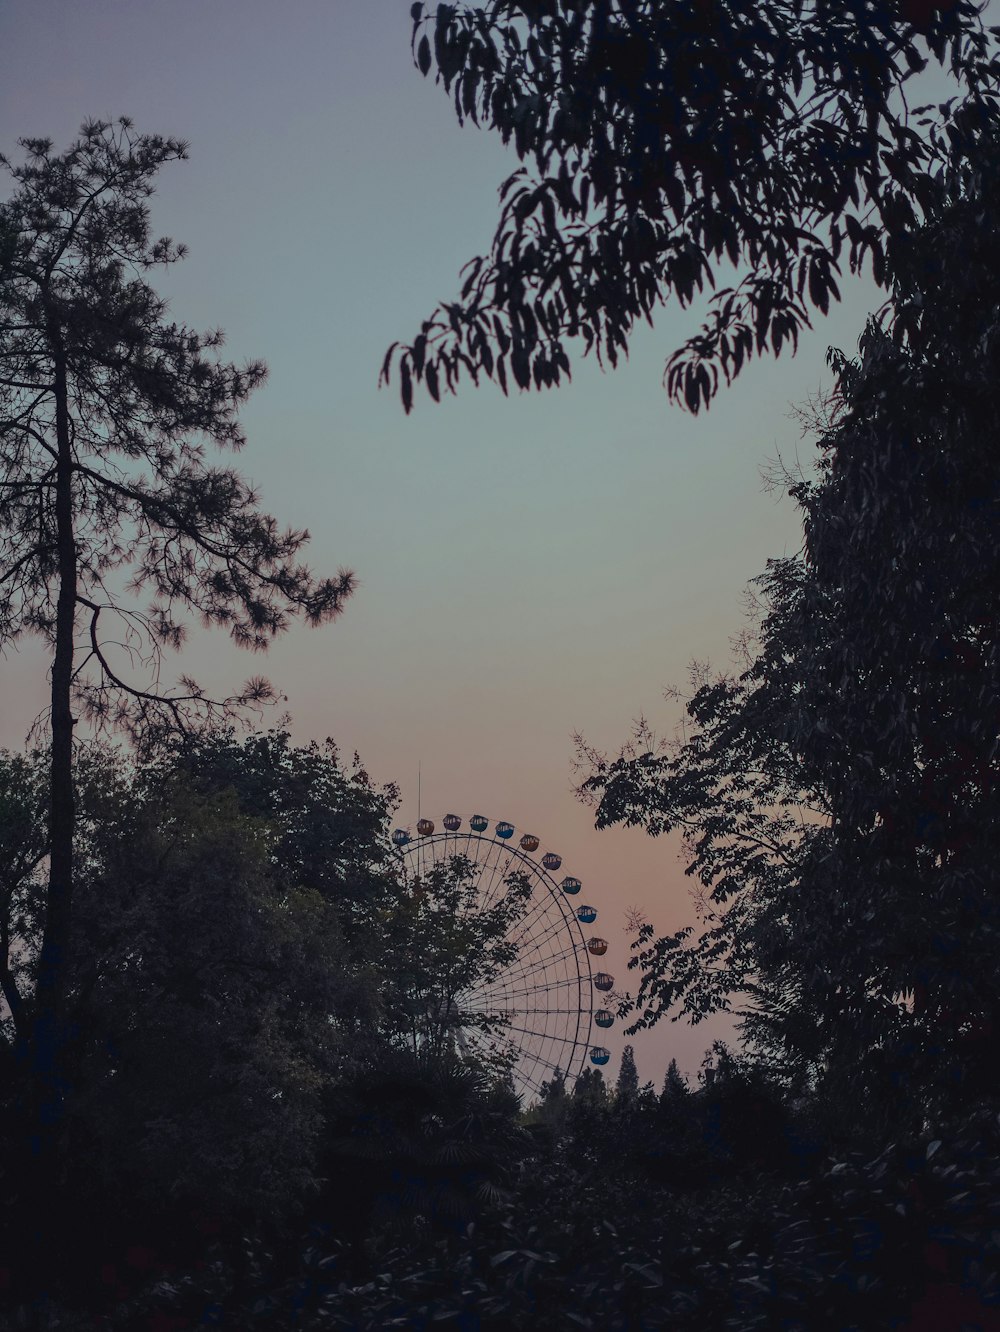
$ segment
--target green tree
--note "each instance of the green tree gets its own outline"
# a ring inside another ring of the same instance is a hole
[[[680,1072],[676,1060],[672,1057],[666,1071],[660,1097],[662,1103],[675,1102],[689,1095],[690,1091],[687,1081]]]
[[[231,1224],[282,1226],[303,1205],[317,1206],[331,1125],[362,1114],[374,1067],[395,1054],[381,1028],[382,992],[389,967],[374,917],[398,896],[398,882],[385,867],[392,791],[376,790],[359,765],[342,767],[333,745],[293,747],[281,731],[241,739],[224,731],[178,740],[139,763],[106,746],[78,746],[76,762],[76,900],[68,991],[59,1205],[48,1219],[47,1236],[68,1257],[58,1274],[66,1281],[91,1281],[116,1244],[183,1244],[193,1210],[229,1217]],[[24,992],[31,992],[43,924],[47,827],[47,754],[0,757],[0,931],[9,942],[8,963]],[[18,1271],[29,1271],[24,1204],[37,1180],[25,1155],[16,1069],[5,1067],[0,1100],[0,1208],[5,1218],[0,1251],[24,1254]],[[13,1016],[0,1005],[4,1034],[13,1038]],[[91,1216],[96,1196],[103,1198],[101,1223]]]
[[[828,312],[843,260],[859,272],[867,256],[880,285],[895,269],[898,248],[938,196],[936,169],[994,111],[998,48],[979,6],[967,0],[706,0],[502,0],[485,8],[464,3],[429,5],[412,5],[414,61],[450,93],[458,119],[494,129],[524,163],[502,185],[500,215],[491,250],[466,264],[460,296],[434,310],[410,345],[390,347],[382,369],[385,382],[396,359],[404,408],[410,410],[415,379],[436,399],[466,374],[524,388],[553,386],[570,373],[571,343],[612,365],[626,352],[633,327],[672,295],[684,306],[714,290],[706,323],[667,362],[665,381],[670,396],[696,411],[755,354],[793,348],[812,311]],[[927,117],[909,113],[906,84],[931,61],[949,72],[962,96]],[[715,288],[735,267],[735,285]]]
[[[55,1270],[42,1254],[41,1280],[69,1280],[119,1243],[168,1239],[194,1208],[234,1219],[285,1218],[316,1192],[327,1088],[348,1082],[360,1065],[357,1026],[377,1013],[375,982],[347,956],[335,903],[301,881],[280,861],[280,818],[246,814],[234,789],[199,790],[182,764],[160,760],[134,766],[112,749],[82,746],[77,758],[76,895],[67,990],[58,1200],[40,1199],[45,1223],[31,1219],[38,1174],[23,1148],[35,1106],[18,1102],[18,1080],[4,1080],[0,1121],[5,1146],[0,1173],[4,1215],[2,1249],[21,1256],[16,1268],[26,1281],[35,1267],[38,1228],[66,1259]],[[23,863],[0,918],[13,963],[30,990],[44,926],[45,876],[34,847],[45,840],[45,754],[31,762],[4,758],[0,807],[19,814],[3,822],[2,863]]]
[[[634,1047],[630,1044],[625,1046],[622,1055],[615,1087],[615,1100],[622,1105],[634,1105],[639,1095],[639,1080],[634,1055]]]
[[[397,860],[389,838],[389,821],[399,795],[392,783],[381,788],[372,782],[357,754],[346,764],[333,740],[296,746],[283,728],[238,737],[231,727],[175,738],[161,760],[166,768],[182,768],[194,789],[204,793],[234,791],[243,814],[267,821],[276,838],[271,855],[282,875],[320,895],[335,908],[346,946],[343,966],[386,966],[385,949],[376,915],[398,902]]]
[[[142,735],[267,698],[271,688],[259,678],[228,699],[213,701],[189,678],[173,689],[158,688],[161,652],[182,645],[189,613],[226,628],[239,645],[260,650],[298,614],[314,624],[337,616],[353,585],[350,574],[317,581],[297,559],[308,534],[279,528],[238,473],[206,462],[205,444],[236,450],[244,443],[236,412],[266,373],[259,361],[240,367],[220,361],[221,333],[200,334],[169,320],[166,304],[145,280],[149,269],[181,259],[184,248],[151,236],[148,203],[159,167],[186,155],[181,141],[134,133],[129,121],[88,123],[70,149],[57,155],[47,139],[24,140],[25,163],[3,161],[15,188],[0,210],[2,269],[0,276],[0,641],[9,644],[25,633],[40,636],[51,651],[51,788],[45,920],[29,1027],[22,1027],[46,1122],[55,1123],[62,1094],[59,1066],[72,924],[74,803],[72,771],[73,729],[80,716]]]
[[[548,1102],[555,1102],[564,1100],[567,1094],[566,1087],[566,1077],[558,1067],[554,1071],[551,1079],[541,1081],[539,1093],[539,1103],[544,1105]]]
[[[806,1004],[788,904],[796,893],[811,856],[822,857],[829,821],[829,794],[782,741],[790,697],[796,698],[806,660],[789,652],[790,664],[774,653],[779,671],[769,676],[763,659],[755,659],[741,677],[703,681],[686,706],[692,725],[665,745],[645,730],[611,763],[596,757],[583,794],[597,798],[598,827],[622,823],[644,827],[653,836],[680,830],[688,860],[687,873],[697,880],[693,897],[701,931],[689,925],[660,940],[647,923],[638,931],[630,964],[643,972],[632,1031],[651,1025],[670,1013],[697,1022],[712,1013],[738,1010],[743,1021],[755,1024],[754,1037],[776,1055],[788,1046],[805,1053],[815,1017]],[[777,598],[795,594],[794,561],[772,570],[773,626],[779,626]]]
[[[2,752],[0,756],[0,990],[7,1012],[0,1033],[0,1050],[9,1057],[19,1035],[24,1035],[28,1022],[25,995],[30,994],[31,984],[29,973],[32,958],[27,921],[35,906],[34,883],[48,850],[48,783],[44,756],[37,754],[22,756]]]
[[[465,1057],[500,1072],[509,1068],[512,1055],[506,1034],[509,1020],[505,1012],[484,1006],[479,996],[489,993],[490,986],[517,958],[516,928],[531,894],[531,883],[523,873],[513,871],[490,903],[480,902],[477,865],[466,856],[455,856],[446,862],[437,862],[411,881],[383,914],[379,927],[386,967],[381,1028],[392,1040],[416,1053],[421,1050],[442,1058],[457,1050]]]
[[[469,1060],[454,1050],[436,1051],[425,1045],[416,1051],[376,1045],[369,1048],[356,1075],[345,1085],[330,1089],[322,1162],[327,1182],[322,1198],[340,1233],[349,1239],[356,1276],[371,1276],[371,1241],[388,1230],[394,1237],[407,1236],[428,1221],[462,1233],[484,1208],[501,1201],[517,1172],[525,1148],[526,1132],[518,1122],[518,1101],[512,1086],[483,1064]]]
[[[218,1211],[288,1209],[313,1182],[322,1086],[352,1058],[334,1017],[356,1002],[356,983],[340,964],[340,931],[334,906],[281,872],[273,863],[274,832],[266,821],[243,815],[234,794],[199,795],[178,774],[150,785],[144,776],[119,788],[119,807],[91,849],[92,867],[80,883],[77,958],[70,1003],[80,1042],[74,1050],[76,1090],[69,1106],[74,1117],[84,1120],[104,1173],[99,1182],[105,1197],[191,1200]]]
[[[943,201],[897,261],[890,325],[869,324],[854,363],[837,356],[839,412],[822,434],[819,478],[793,487],[806,523],[803,555],[771,564],[763,580],[763,618],[742,675],[704,683],[687,706],[694,730],[658,753],[645,736],[613,762],[598,762],[585,788],[598,799],[598,823],[635,823],[655,834],[678,828],[686,834],[691,872],[702,882],[702,929],[658,940],[645,928],[633,961],[643,972],[636,1026],[647,1026],[669,1011],[694,1017],[736,1005],[745,1035],[795,1079],[807,1073],[896,1122],[904,1104],[917,1118],[941,1101],[997,1089],[990,1039],[1000,1017],[1000,970],[996,965],[1000,910],[993,878],[1000,825],[995,745],[1000,661],[993,590],[1000,583],[994,510],[1000,482],[989,441],[997,407],[994,369],[1000,338],[994,303],[1000,200],[996,184],[998,137],[991,132],[942,183]]]

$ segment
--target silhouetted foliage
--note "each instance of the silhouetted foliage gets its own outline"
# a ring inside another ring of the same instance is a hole
[[[687,1081],[680,1072],[676,1060],[672,1058],[668,1066],[661,1091],[661,1102],[669,1104],[688,1095],[690,1091]]]
[[[109,748],[81,748],[76,768],[76,899],[66,1005],[69,1038],[63,1058],[63,1163],[57,1204],[47,1198],[47,1234],[80,1264],[124,1232],[149,1237],[198,1210],[239,1220],[289,1215],[318,1189],[317,1155],[325,1124],[324,1092],[349,1080],[379,1033],[381,972],[371,964],[375,945],[352,946],[341,923],[361,901],[368,911],[378,883],[382,910],[399,895],[395,877],[385,868],[390,795],[373,789],[362,770],[342,770],[332,747],[293,749],[281,732],[236,744],[231,735],[202,738],[136,766]],[[0,762],[0,861],[6,870],[0,916],[7,965],[26,994],[32,993],[44,921],[47,755]],[[12,1065],[0,1096],[0,1126],[8,1147],[0,1167],[5,1248],[24,1247],[23,1200],[36,1184],[22,1144],[32,1130],[30,1098],[23,1096],[25,1069]],[[321,798],[329,799],[322,828],[310,831],[314,882],[308,881],[295,839]],[[0,1010],[5,1035],[14,1038],[14,1016]],[[101,1217],[80,1231],[99,1198]],[[269,801],[256,787],[267,778]]]
[[[630,1045],[625,1045],[621,1058],[615,1088],[615,1097],[620,1104],[633,1103],[637,1100],[639,1093],[639,1081],[634,1054],[634,1047]]]
[[[998,1092],[990,1039],[1000,1017],[1000,912],[992,869],[999,851],[995,738],[1000,687],[995,591],[1000,584],[994,509],[1000,486],[992,437],[997,408],[995,365],[1000,334],[994,300],[999,212],[996,140],[984,137],[973,157],[942,180],[943,203],[898,254],[890,322],[868,325],[856,362],[834,357],[840,413],[822,437],[819,479],[793,487],[806,523],[803,555],[774,562],[760,581],[764,614],[744,673],[703,683],[687,706],[694,730],[659,752],[644,733],[614,762],[598,761],[584,789],[598,799],[598,824],[638,824],[654,834],[680,828],[703,889],[703,927],[657,940],[645,926],[633,962],[642,972],[636,1028],[672,1012],[697,1017],[737,1005],[744,1033],[788,1078],[808,1074],[891,1129],[906,1105],[911,1116]]]
[[[339,1232],[351,1246],[355,1276],[369,1276],[374,1255],[367,1251],[373,1233],[406,1233],[418,1219],[462,1232],[486,1204],[496,1204],[516,1174],[526,1135],[517,1122],[518,1100],[511,1087],[493,1077],[482,1065],[460,1058],[456,1052],[421,1048],[415,1051],[383,1046],[370,1051],[358,1073],[345,1084],[330,1088],[321,1161],[327,1183],[314,1210],[336,1219]]]
[[[466,1059],[504,1074],[514,1058],[506,1032],[509,1020],[502,1010],[485,1006],[477,1000],[477,992],[488,990],[492,981],[510,967],[518,955],[512,929],[525,913],[533,885],[522,871],[509,874],[488,903],[481,902],[476,862],[458,854],[446,862],[436,862],[405,885],[405,889],[378,921],[378,935],[385,959],[382,1029],[396,1043],[416,1053],[422,1049],[439,1056],[458,1048]]]
[[[227,730],[162,740],[128,761],[110,748],[79,749],[70,808],[76,901],[64,919],[59,1076],[60,1219],[34,1272],[17,1252],[40,1258],[24,1144],[41,1126],[38,1101],[21,1094],[50,936],[53,758],[0,756],[0,1321],[18,1327],[147,1329],[210,1324],[270,1332],[291,1328],[670,1329],[943,1328],[999,1326],[1000,1093],[991,1039],[1000,1018],[1000,913],[995,893],[998,711],[996,366],[1000,361],[1000,147],[966,109],[958,113],[950,168],[927,186],[922,146],[890,125],[884,100],[918,30],[971,81],[987,49],[964,2],[829,5],[546,1],[481,11],[441,5],[434,58],[466,115],[489,85],[489,115],[538,157],[549,134],[613,130],[573,171],[611,171],[595,195],[610,217],[653,216],[662,190],[678,224],[705,227],[731,187],[706,153],[690,159],[683,209],[645,163],[703,142],[719,153],[762,50],[779,63],[761,74],[756,132],[773,135],[753,188],[806,178],[820,193],[776,197],[774,271],[785,281],[781,208],[815,207],[820,239],[804,237],[795,280],[822,309],[810,246],[829,243],[852,191],[834,207],[824,191],[855,184],[888,222],[889,319],[868,325],[855,362],[836,356],[837,399],[821,434],[819,475],[792,487],[806,526],[803,554],[771,563],[760,581],[760,618],[737,677],[697,678],[688,731],[664,748],[646,731],[614,762],[591,755],[599,820],[685,834],[702,927],[662,939],[636,920],[640,987],[633,1029],[735,1007],[747,1046],[713,1045],[692,1088],[671,1060],[658,1097],[625,1047],[614,1089],[590,1066],[569,1087],[557,1071],[533,1106],[518,1108],[503,1046],[504,1016],[465,1003],[470,989],[512,960],[508,934],[528,891],[516,875],[485,913],[474,910],[474,866],[460,857],[408,882],[386,836],[396,791],[373,786],[357,759],[347,768],[332,744],[296,747],[282,730],[239,740]],[[35,171],[64,205],[103,153],[140,143],[154,164],[162,146],[97,127],[74,159],[35,144]],[[121,569],[153,527],[98,555],[98,499],[73,540],[82,583]],[[575,131],[571,80],[547,104],[503,102],[512,75],[531,84],[574,71],[598,96]],[[686,63],[662,64],[662,29],[698,16],[717,45],[687,31]],[[5,426],[5,459],[49,439],[30,411]],[[137,167],[134,198],[93,232],[126,219],[145,246],[145,178]],[[691,86],[637,157],[638,129],[669,103],[666,74]],[[18,280],[10,205],[0,209],[3,292]],[[0,501],[22,539],[28,481],[11,476]],[[133,360],[109,351],[98,372],[130,379],[147,346],[137,334]],[[526,228],[548,223],[544,193],[504,214]],[[846,166],[829,118],[855,134],[856,168]],[[433,59],[414,5],[416,54],[426,73]],[[82,346],[94,333],[82,299],[71,305]],[[231,424],[237,396],[230,383],[215,404]],[[905,201],[917,202],[925,225],[906,228]],[[66,439],[55,402],[55,466]],[[156,302],[138,278],[139,315]],[[21,625],[60,636],[56,621]],[[603,150],[629,164],[614,176]]]
[[[572,343],[612,365],[627,352],[633,326],[672,296],[686,307],[711,288],[711,309],[703,328],[669,358],[664,379],[670,396],[695,412],[754,355],[796,346],[800,331],[837,299],[841,265],[859,272],[867,259],[878,284],[895,271],[899,245],[939,199],[936,171],[994,111],[998,58],[994,34],[970,0],[678,0],[504,0],[485,8],[462,3],[412,5],[414,62],[450,93],[458,119],[495,130],[524,163],[501,186],[501,213],[490,252],[467,263],[459,297],[436,308],[411,344],[391,346],[382,369],[386,383],[396,360],[404,408],[411,410],[414,381],[424,383],[435,400],[465,375],[523,388],[553,386],[569,375]],[[909,111],[906,85],[932,61],[956,78],[961,94],[946,106]],[[734,285],[716,289],[734,268]]]
[[[137,738],[270,698],[270,685],[256,678],[230,698],[213,701],[189,678],[172,690],[158,686],[162,651],[182,646],[189,617],[225,627],[240,646],[261,650],[299,614],[314,625],[336,617],[353,586],[350,573],[318,581],[298,559],[308,533],[285,530],[259,508],[255,490],[232,469],[207,465],[205,444],[237,450],[244,442],[237,411],[266,374],[260,361],[240,367],[219,361],[222,333],[200,334],[169,320],[166,304],[145,281],[148,270],[180,260],[184,248],[151,235],[148,201],[160,166],[186,156],[181,141],[137,133],[127,120],[86,123],[71,148],[57,155],[48,139],[21,140],[27,159],[17,166],[0,157],[15,187],[0,212],[0,646],[29,634],[41,637],[51,653],[51,749],[47,894],[34,994],[16,997],[17,1055],[34,1069],[35,1120],[46,1127],[32,1150],[52,1170],[64,1087],[65,1010],[72,931],[74,800],[72,769],[74,705],[86,719],[123,728]]]
[[[557,1077],[538,1106],[520,1117],[512,1088],[446,1046],[409,1051],[378,1037],[380,975],[363,948],[344,950],[332,884],[340,883],[350,915],[354,867],[378,866],[385,834],[367,845],[379,796],[358,771],[340,771],[332,749],[293,748],[280,732],[238,744],[228,735],[182,746],[133,772],[109,751],[92,751],[78,772],[80,896],[75,928],[86,932],[85,965],[70,990],[78,1030],[76,1086],[65,1122],[75,1150],[61,1246],[43,1279],[47,1300],[15,1264],[20,1216],[11,1194],[13,1154],[0,1155],[4,1235],[0,1250],[0,1321],[153,1330],[206,1320],[247,1329],[445,1325],[532,1329],[576,1325],[598,1329],[823,1326],[947,1326],[947,1309],[988,1327],[996,1247],[999,1152],[995,1113],[945,1119],[933,1134],[890,1136],[853,1150],[835,1142],[820,1099],[717,1044],[708,1057],[713,1080],[691,1091],[672,1062],[659,1099],[627,1071],[612,1095],[599,1069],[587,1068],[569,1093]],[[36,853],[31,824],[45,825],[31,792],[44,792],[44,759],[4,762],[0,812],[29,865]],[[295,836],[320,790],[336,795],[337,811],[305,857]],[[400,890],[388,874],[378,900],[366,871],[355,930],[374,929]],[[112,1074],[91,1050],[107,1040]],[[15,900],[30,906],[30,869]],[[294,867],[309,866],[313,884],[298,882]],[[323,874],[321,846],[326,842],[334,861]],[[341,1020],[362,1007],[364,1023]]]
[[[335,908],[346,948],[345,962],[385,966],[385,942],[379,936],[379,916],[389,901],[397,902],[398,861],[388,838],[388,821],[399,797],[395,785],[374,785],[356,753],[348,766],[333,741],[295,746],[284,729],[239,736],[231,729],[216,728],[210,731],[173,739],[160,761],[165,767],[182,769],[194,790],[206,793],[235,792],[241,811],[250,818],[265,820],[275,835],[271,858],[284,877],[318,894]]]

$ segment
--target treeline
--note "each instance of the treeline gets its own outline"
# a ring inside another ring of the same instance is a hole
[[[238,739],[225,730],[168,745],[142,763],[100,745],[82,750],[76,768],[76,896],[66,1002],[69,1035],[62,1064],[60,1129],[52,1195],[36,1194],[31,1070],[22,1056],[29,1005],[2,1013],[0,1289],[15,1304],[43,1293],[72,1304],[124,1296],[144,1272],[203,1257],[207,1236],[286,1235],[306,1211],[334,1222],[357,1270],[365,1270],[377,1199],[414,1189],[432,1212],[477,1185],[489,1183],[515,1130],[516,1105],[503,1060],[461,1061],[448,1037],[464,1016],[441,1009],[440,994],[474,973],[488,977],[504,965],[508,921],[503,911],[468,916],[461,908],[474,886],[474,867],[457,861],[425,876],[418,893],[402,881],[388,832],[395,791],[373,786],[359,763],[344,767],[333,745],[294,747],[282,731]],[[0,758],[1,929],[11,986],[31,995],[41,945],[47,847],[46,754]]]
[[[266,1124],[258,1140],[231,1121],[225,1104],[201,1111],[200,1136],[245,1153],[243,1180],[207,1156],[204,1180],[197,1180],[184,1115],[189,1089],[169,1081],[160,1124],[149,1125],[119,1106],[117,1125],[126,1156],[119,1162],[91,1131],[86,1162],[75,1160],[60,1202],[74,1218],[34,1293],[15,1278],[4,1293],[10,1326],[176,1329],[211,1325],[247,1329],[437,1327],[461,1329],[608,1328],[867,1328],[953,1329],[996,1326],[993,1253],[1000,1186],[1000,1134],[995,1113],[983,1107],[938,1123],[934,1132],[886,1137],[860,1129],[848,1103],[789,1088],[753,1062],[717,1046],[693,1089],[671,1064],[660,1089],[639,1085],[629,1047],[614,1088],[592,1069],[569,1086],[556,1076],[526,1113],[499,1080],[450,1055],[420,1056],[371,1040],[327,1076],[316,1104],[305,1171],[265,1203],[252,1172],[267,1163]],[[176,1188],[156,1177],[128,1144],[167,1135],[179,1173]],[[19,1223],[7,1210],[7,1243]],[[97,1216],[98,1199],[116,1203]]]

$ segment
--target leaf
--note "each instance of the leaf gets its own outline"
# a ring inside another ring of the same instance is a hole
[[[422,37],[418,47],[417,59],[418,67],[425,77],[429,71],[431,64],[431,50],[429,41],[425,33]]]
[[[380,376],[380,381],[388,386],[390,380],[391,358],[398,345],[398,342],[393,342],[388,349],[385,355]]]
[[[663,1282],[659,1273],[649,1264],[633,1262],[628,1262],[623,1265],[626,1270],[634,1271],[647,1278],[653,1285],[662,1286]]]

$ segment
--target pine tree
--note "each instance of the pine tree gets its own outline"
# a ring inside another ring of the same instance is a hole
[[[314,625],[336,617],[353,587],[350,573],[317,581],[297,557],[309,534],[286,530],[259,509],[255,491],[235,470],[208,465],[205,445],[237,450],[245,443],[236,412],[267,373],[260,361],[238,366],[219,361],[222,333],[200,334],[169,320],[167,306],[146,281],[148,270],[180,260],[184,247],[151,236],[148,201],[160,166],[187,156],[182,141],[135,133],[127,120],[87,123],[69,150],[56,155],[48,139],[22,140],[27,159],[20,166],[0,157],[15,186],[0,216],[0,647],[30,633],[46,643],[51,658],[49,871],[44,929],[33,1003],[17,1005],[17,1050],[33,1073],[37,1114],[54,1135],[64,1090],[60,1070],[72,904],[74,812],[72,769],[74,727],[81,716],[141,738],[269,698],[268,682],[256,678],[228,699],[214,700],[185,676],[173,690],[159,686],[162,652],[183,644],[189,615],[225,628],[239,645],[260,651],[299,614]]]
[[[680,1072],[676,1060],[672,1058],[669,1064],[665,1075],[660,1097],[661,1103],[679,1100],[689,1094],[689,1088],[686,1080]]]
[[[616,1082],[615,1095],[617,1102],[621,1104],[634,1103],[638,1097],[639,1083],[637,1068],[635,1063],[633,1046],[629,1044],[624,1048],[620,1064],[618,1077]]]

